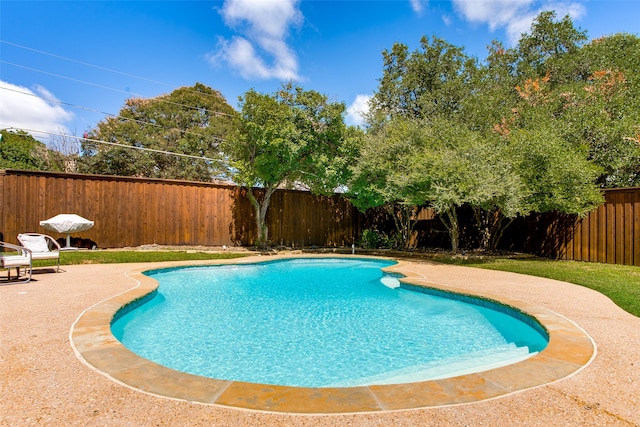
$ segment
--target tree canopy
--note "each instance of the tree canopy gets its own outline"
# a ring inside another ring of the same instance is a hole
[[[54,152],[48,149],[46,145],[24,131],[14,131],[2,130],[0,133],[0,169],[44,170],[49,170],[56,171],[63,170],[61,158]]]
[[[539,127],[532,119],[545,121],[544,125],[562,130],[560,137],[580,150],[586,147],[588,160],[601,168],[597,181],[600,187],[623,187],[640,185],[640,61],[640,38],[627,34],[616,34],[587,42],[586,32],[575,29],[568,16],[556,22],[554,12],[544,12],[533,22],[531,34],[524,34],[516,47],[493,56],[492,73],[489,78],[508,73],[511,77],[511,85],[517,98],[511,104],[511,113],[503,110],[502,123],[518,121],[520,126]],[[502,68],[496,66],[495,56],[503,56]]]
[[[563,123],[565,131],[564,137],[575,144],[587,147],[589,159],[602,169],[597,182],[603,187],[624,187],[640,185],[640,72],[640,37],[624,34],[617,34],[592,41],[577,52],[574,56],[565,58],[557,65],[565,70],[565,77],[561,83],[549,88],[549,98],[555,102],[558,121]]]
[[[345,104],[332,101],[317,91],[308,91],[289,82],[273,94],[264,94],[250,89],[240,100],[240,114],[235,131],[222,144],[222,148],[229,157],[234,181],[248,189],[248,196],[255,209],[259,245],[264,246],[268,241],[266,218],[271,196],[276,189],[301,183],[316,193],[331,193],[346,181],[347,165],[351,163],[357,149],[358,131],[344,125]]]
[[[351,178],[349,182],[347,195],[359,210],[364,211],[370,208],[381,206],[390,215],[394,222],[396,230],[396,236],[395,243],[406,249],[414,225],[413,214],[415,204],[411,197],[415,189],[415,183],[408,179],[413,176],[410,170],[410,159],[422,149],[424,129],[416,121],[400,117],[395,117],[388,121],[376,133],[370,132],[366,138],[366,143],[362,145],[357,161],[351,165]]]
[[[383,72],[378,89],[370,101],[368,125],[373,128],[377,125],[394,116],[424,120],[436,116],[454,117],[459,111],[462,99],[469,95],[466,84],[470,82],[476,67],[475,60],[467,56],[463,50],[437,37],[430,39],[425,36],[420,41],[420,47],[410,54],[407,45],[395,43],[391,49],[383,51]]]
[[[236,113],[220,93],[198,82],[192,87],[182,87],[168,94],[149,99],[133,98],[128,100],[117,117],[108,117],[85,135],[78,169],[82,172],[102,174],[209,181],[227,176],[227,164],[218,146],[232,130]],[[119,145],[110,145],[105,142]],[[174,155],[166,153],[179,153]]]
[[[637,71],[640,67],[639,38],[627,35],[615,35],[586,44],[586,33],[574,27],[569,16],[557,21],[554,12],[543,12],[536,18],[529,33],[524,33],[515,48],[506,49],[497,40],[489,47],[487,59],[480,62],[465,55],[464,50],[437,38],[423,38],[418,49],[411,53],[404,44],[395,44],[391,50],[383,52],[384,66],[378,89],[371,100],[365,140],[358,163],[354,167],[349,191],[355,205],[362,209],[377,206],[394,207],[393,216],[399,218],[414,205],[431,206],[438,213],[449,231],[453,251],[458,248],[458,209],[466,205],[474,211],[481,247],[495,247],[505,227],[517,216],[552,211],[583,215],[602,202],[601,186],[638,185],[640,108]],[[411,228],[404,227],[403,239]]]

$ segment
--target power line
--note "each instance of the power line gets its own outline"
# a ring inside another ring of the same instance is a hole
[[[47,131],[11,127],[6,130],[10,131],[13,130],[39,133],[48,135],[74,139],[78,141],[78,142],[83,141],[91,142],[139,150],[182,157],[215,162],[217,160],[202,156],[197,156],[186,154],[148,148],[135,146],[90,138],[80,137]]]
[[[14,63],[0,59],[0,63],[44,74],[63,79],[96,87],[130,95],[140,98],[145,99],[143,95],[135,93],[131,93],[127,91],[110,87],[87,81],[74,78],[38,69],[19,64]],[[155,98],[159,101],[168,104],[195,110],[200,110],[199,107],[178,103],[164,99],[163,100],[162,96]],[[232,117],[232,115],[230,114],[218,111],[214,111],[207,109],[203,109],[210,114],[220,116],[227,116]],[[197,93],[207,96],[210,94],[204,94],[201,92]]]
[[[71,62],[96,69],[166,86],[172,85],[113,69],[96,65],[37,49],[0,39],[0,43],[8,45]],[[172,129],[149,121],[123,117],[118,115],[55,99],[47,98],[26,92],[4,87],[0,88],[25,95],[36,97],[45,101],[93,112],[124,121],[134,122],[142,125],[155,127],[161,129],[170,130]],[[23,65],[0,59],[0,63],[44,74],[82,84],[88,85],[145,99],[142,95],[87,81]],[[95,139],[81,138],[86,141],[141,150],[197,159],[214,161],[210,158],[166,151],[133,146]],[[164,99],[168,95],[163,95],[154,99],[162,102],[184,108],[205,111],[213,116],[223,116],[234,117],[231,114],[179,103]],[[224,100],[223,96],[217,90],[215,94],[198,91],[196,88],[186,87],[185,89],[205,96],[214,97]],[[51,132],[26,129],[22,130],[48,135],[68,137],[77,140],[82,139],[74,136]],[[183,129],[182,133],[203,137],[199,133]],[[214,136],[207,137],[219,141],[225,141],[225,139]]]
[[[97,69],[125,76],[130,77],[149,82],[157,84],[164,85],[168,87],[173,87],[172,85],[140,76],[101,66],[92,64],[78,60],[51,53],[15,43],[0,39],[0,43],[6,44],[12,46],[60,59]]]
[[[168,83],[155,80],[129,73],[105,67],[66,57],[49,52],[14,43],[0,39],[0,43],[6,44],[11,46],[45,55],[97,69],[137,79],[172,88],[176,86]],[[141,98],[146,98],[142,95],[92,83],[63,76],[17,64],[5,62],[6,64],[27,69],[34,71],[52,75],[56,77],[64,78],[118,92],[121,92]],[[212,97],[217,95],[200,92],[188,86],[187,89],[198,94]],[[208,110],[211,114],[226,115],[230,114],[219,112],[215,112]],[[174,105],[182,106],[192,108],[196,108],[184,104],[174,103]],[[214,90],[219,93],[220,91]],[[219,96],[223,98],[221,94]]]
[[[147,121],[124,117],[110,113],[97,110],[87,107],[66,102],[58,100],[54,98],[46,98],[32,93],[4,87],[0,87],[1,90],[5,90],[41,99],[45,101],[80,109],[101,114],[125,121],[128,121],[167,130],[171,130],[171,128]],[[222,138],[214,136],[210,136],[210,138],[223,142],[227,141]],[[203,135],[190,131],[183,131],[184,133],[199,136]]]
[[[113,88],[95,83],[90,82],[50,72],[26,66],[18,64],[3,60],[0,60],[0,63],[4,63],[4,64],[44,74],[72,81],[89,85],[118,92],[130,94],[127,91]]]

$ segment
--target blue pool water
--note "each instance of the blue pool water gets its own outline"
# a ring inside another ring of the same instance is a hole
[[[161,284],[155,296],[135,309],[125,310],[112,325],[113,334],[130,350],[145,358],[179,371],[220,379],[279,385],[308,387],[349,386],[411,382],[452,376],[484,370],[522,360],[543,349],[547,343],[543,330],[506,313],[508,309],[495,309],[421,292],[387,286],[399,283],[393,278],[384,276],[380,268],[391,265],[392,261],[363,259],[318,259],[289,260],[263,263],[169,269],[147,272]]]

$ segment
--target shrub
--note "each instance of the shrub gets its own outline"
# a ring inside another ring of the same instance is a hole
[[[362,233],[358,242],[358,246],[365,249],[370,249],[389,248],[390,240],[386,234],[380,231],[372,229],[365,229]]]

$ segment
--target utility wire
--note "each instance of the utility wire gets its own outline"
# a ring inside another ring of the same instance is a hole
[[[12,66],[33,71],[52,76],[72,81],[89,85],[118,92],[130,94],[130,93],[124,90],[117,89],[82,80],[46,71],[14,63],[0,59],[0,63],[3,63]]]
[[[46,98],[32,93],[4,87],[0,87],[1,90],[5,90],[41,99],[45,101],[67,106],[101,114],[125,121],[128,121],[159,128],[167,130],[171,130],[171,128],[147,121],[124,117],[110,113],[97,110],[87,107],[66,102],[51,98]],[[227,141],[222,138],[214,136],[210,136],[210,138],[223,142]],[[199,136],[203,136],[195,132],[189,131],[183,131],[184,133]]]
[[[72,62],[89,67],[133,78],[169,87],[173,87],[172,85],[140,76],[97,65],[92,64],[78,60],[66,57],[52,53],[36,49],[15,43],[0,39],[0,43],[6,44],[12,46],[37,53]]]
[[[64,60],[97,69],[149,82],[172,88],[176,86],[167,83],[154,80],[140,76],[101,66],[85,62],[29,47],[15,43],[0,39],[0,43],[9,45],[41,54]],[[126,93],[135,96],[142,98],[146,98],[142,95],[125,91],[75,79],[20,65],[3,61],[0,61],[13,66],[20,67],[34,71],[52,75],[56,77],[64,78],[118,92]],[[203,95],[212,97],[216,95],[199,92],[193,88],[187,87],[191,91]],[[176,103],[172,103],[175,105],[191,108],[197,108],[192,106]],[[208,111],[212,114],[223,115],[228,115],[230,114],[219,112]],[[171,101],[163,101],[167,103]]]
[[[87,81],[74,78],[50,72],[26,66],[14,63],[0,59],[0,63],[40,73],[75,82],[93,86],[100,88],[122,93],[145,99],[149,99],[141,95],[142,94],[131,93],[124,90],[114,88]],[[195,110],[200,110],[200,108],[184,104],[178,103],[164,99],[161,96],[156,98],[152,98],[164,103]],[[218,116],[227,116],[232,117],[231,114],[205,109],[210,114]]]
[[[143,77],[69,58],[14,43],[0,39],[1,43],[60,59],[101,70],[166,86],[171,87],[171,85]],[[58,136],[80,140],[127,148],[132,148],[140,150],[209,161],[215,161],[210,158],[147,148],[94,139],[85,138],[57,133],[37,130],[23,129],[24,131],[33,132],[54,136]],[[0,59],[0,63],[48,75],[67,80],[133,96],[136,96],[144,99],[145,97],[139,94],[132,93],[111,87],[62,75],[7,61]],[[0,88],[22,94],[36,97],[46,101],[94,112],[123,120],[135,122],[141,124],[169,130],[169,128],[153,123],[147,121],[124,117],[78,105],[65,102],[54,99],[49,99],[30,93],[7,88],[1,87]],[[164,95],[155,99],[165,103],[189,109],[201,110],[201,108],[174,102],[164,99]],[[226,113],[204,109],[210,114],[216,116],[227,116],[231,117],[234,115]],[[200,95],[211,96],[216,96],[214,94],[204,93],[188,87],[187,89]],[[195,135],[201,137],[202,135],[189,131],[183,131],[186,133]],[[211,136],[211,138],[221,141],[226,141],[222,138]]]
[[[133,149],[170,155],[208,161],[217,161],[213,159],[207,157],[192,155],[167,151],[129,145],[101,140],[81,137],[46,131],[11,127],[6,130],[10,131],[13,130],[39,133],[48,135],[74,139],[80,142],[80,140],[84,141],[97,143]]]
[[[93,68],[129,77],[165,86],[171,88],[175,88],[175,85],[155,80],[140,76],[134,74],[113,69],[70,58],[49,52],[33,48],[8,41],[0,39],[0,43],[6,44],[11,46],[49,56]],[[213,94],[201,94],[208,96],[214,96]]]

